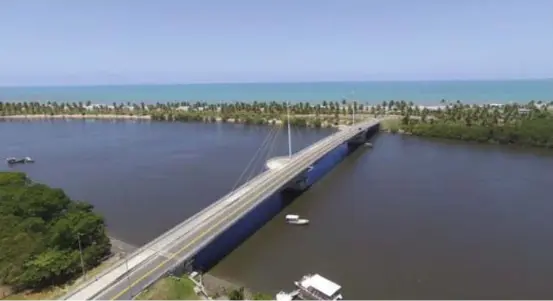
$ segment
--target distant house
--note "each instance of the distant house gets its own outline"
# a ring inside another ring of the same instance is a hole
[[[175,110],[182,111],[189,111],[189,106],[180,106]]]
[[[90,111],[101,108],[103,106],[99,104],[92,104],[88,106],[85,106],[85,109],[88,111]]]
[[[440,105],[438,106],[427,106],[426,109],[430,111],[434,111],[443,110],[447,107],[446,106]]]
[[[525,108],[519,108],[518,111],[519,113],[524,115],[525,114],[531,113],[529,112],[532,110]]]

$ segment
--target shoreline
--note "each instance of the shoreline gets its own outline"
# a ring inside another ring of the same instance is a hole
[[[134,120],[168,122],[180,122],[187,123],[191,122],[212,123],[256,124],[261,125],[281,125],[285,123],[284,120],[276,118],[269,119],[265,118],[261,118],[262,123],[255,122],[245,119],[231,118],[225,119],[218,116],[206,116],[199,120],[191,119],[186,120],[174,119],[172,120],[155,118],[151,115],[108,114],[87,115],[75,114],[59,114],[55,115],[39,114],[22,114],[20,115],[12,115],[0,116],[0,121],[17,121],[25,120],[30,121],[53,120]],[[331,116],[319,116],[304,114],[295,114],[290,116],[292,121],[299,120],[303,120],[304,124],[299,126],[304,127],[327,128],[336,128],[349,122],[348,116],[340,116],[346,118],[341,118],[337,124],[328,120]],[[360,120],[370,117],[370,114],[358,114]],[[318,120],[319,124],[315,124]]]
[[[152,119],[151,115],[128,115],[106,114],[89,115],[75,114],[58,114],[54,115],[40,114],[21,114],[19,115],[12,115],[0,116],[0,120],[12,120],[10,119],[19,120],[32,120],[55,119],[94,119],[115,120],[119,119],[122,120],[150,120]]]

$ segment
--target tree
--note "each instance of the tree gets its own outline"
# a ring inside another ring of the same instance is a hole
[[[228,296],[229,298],[229,300],[244,300],[245,298],[244,289],[245,288],[241,287],[240,288],[232,290],[230,292]]]
[[[109,254],[111,245],[105,230],[105,224],[103,218],[92,211],[92,206],[86,203],[73,201],[67,197],[61,189],[54,189],[42,184],[33,183],[23,173],[0,172],[0,230],[0,240],[2,244],[0,251],[0,283],[12,286],[15,290],[44,288],[53,284],[62,284],[81,273],[80,260],[80,253],[78,241],[80,236],[85,266],[89,268],[98,265],[105,256]]]
[[[274,297],[268,294],[261,293],[258,293],[254,294],[252,299],[255,300],[274,300]]]

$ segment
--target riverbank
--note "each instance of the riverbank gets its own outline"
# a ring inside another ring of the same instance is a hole
[[[255,115],[228,117],[211,115],[201,115],[182,113],[173,113],[175,114],[153,115],[136,115],[114,114],[63,114],[59,115],[31,114],[14,115],[0,116],[0,120],[8,121],[13,120],[86,120],[90,119],[107,120],[137,120],[171,122],[189,122],[222,123],[254,124],[263,125],[280,125],[285,123],[288,118],[276,118],[260,115]],[[300,115],[291,115],[290,122],[291,126],[321,128],[335,128],[341,125],[351,124],[351,117],[347,116],[338,119],[326,116],[318,116],[306,114]],[[356,119],[361,120],[371,117],[367,114],[359,114]]]
[[[223,300],[274,300],[273,296],[267,294],[255,293],[242,286],[237,285],[216,277],[208,273],[194,278],[186,275],[180,276],[168,276],[160,279],[153,284],[148,288],[138,294],[135,299],[140,300],[196,300],[200,299]]]
[[[39,114],[23,114],[19,115],[14,115],[0,116],[0,120],[32,120],[55,119],[99,119],[108,120],[112,119],[131,120],[151,120],[151,116],[147,115],[128,115],[106,114],[61,114],[57,115]]]

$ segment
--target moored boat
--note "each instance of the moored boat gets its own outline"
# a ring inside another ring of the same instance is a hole
[[[290,214],[285,217],[287,223],[291,224],[300,225],[305,225],[309,223],[309,220],[307,219],[301,219],[299,215],[296,215]]]
[[[341,286],[333,282],[318,274],[309,275],[303,276],[301,280],[294,283],[299,290],[299,294],[301,299],[308,300],[342,300],[343,298],[341,294]]]
[[[14,157],[10,157],[6,159],[7,164],[11,164],[28,163],[33,163],[34,161],[33,159],[29,157],[25,157],[20,159]]]
[[[309,220],[307,219],[297,219],[295,220],[289,220],[288,222],[289,224],[300,225],[305,225],[309,224]]]

